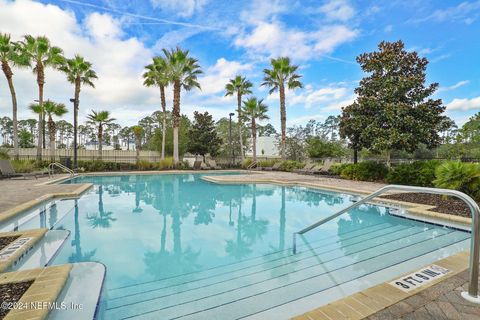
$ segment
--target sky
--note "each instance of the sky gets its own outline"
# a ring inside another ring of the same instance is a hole
[[[342,108],[355,100],[354,89],[364,75],[355,60],[359,54],[374,51],[381,40],[391,41],[402,40],[408,50],[414,50],[430,61],[427,71],[427,83],[438,82],[440,87],[434,97],[443,99],[448,115],[461,125],[480,109],[480,0],[455,1],[451,0],[394,0],[386,1],[364,0],[260,0],[230,1],[208,0],[38,0],[0,0],[0,32],[11,34],[14,40],[20,40],[26,34],[47,36],[53,44],[62,48],[68,58],[78,53],[92,63],[99,77],[95,89],[83,87],[80,99],[80,116],[82,121],[91,110],[109,110],[120,125],[134,125],[142,118],[161,108],[158,89],[144,87],[141,75],[151,58],[162,53],[162,48],[171,48],[178,45],[189,50],[192,56],[198,59],[204,73],[200,78],[201,89],[182,93],[181,112],[192,118],[194,110],[210,112],[216,120],[236,110],[236,100],[232,97],[225,97],[224,87],[228,80],[238,74],[244,75],[255,84],[254,95],[265,100],[269,108],[270,122],[279,129],[279,107],[278,94],[269,95],[267,88],[261,86],[263,69],[268,67],[270,58],[288,55],[299,68],[305,88],[287,92],[287,126],[302,125],[311,119],[322,121],[330,115],[339,115]],[[33,116],[27,107],[38,96],[35,77],[30,69],[14,69],[14,78],[19,104],[19,118],[25,119]],[[48,69],[46,74],[45,97],[69,105],[74,90],[61,72]],[[11,101],[5,78],[0,75],[0,117],[7,115],[11,117]],[[167,105],[171,109],[172,95],[170,87],[167,91]],[[70,122],[73,116],[71,112],[63,118]]]

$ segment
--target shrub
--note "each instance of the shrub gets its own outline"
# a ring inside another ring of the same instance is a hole
[[[252,164],[253,160],[254,159],[248,158],[244,160],[242,164],[242,168],[247,168]]]
[[[292,171],[296,169],[300,169],[304,167],[306,165],[302,162],[293,160],[287,160],[283,161],[280,167],[280,170],[284,171],[288,171],[288,172]]]
[[[457,161],[450,161],[442,164],[436,170],[436,179],[434,183],[436,187],[458,190],[469,195],[478,201],[480,198],[480,164],[464,163]]]
[[[335,175],[340,175],[342,171],[345,167],[349,165],[350,164],[344,164],[336,163],[332,165],[328,171],[330,174]]]
[[[32,172],[39,168],[34,160],[12,160],[11,162],[13,167],[16,172],[21,173],[25,173]]]
[[[8,153],[8,150],[4,148],[0,148],[0,160],[3,159],[10,159],[10,157]]]
[[[262,160],[264,161],[259,161],[258,164],[260,167],[271,167],[278,161],[274,160]]]
[[[386,178],[387,183],[397,184],[417,186],[428,187],[433,187],[434,185],[433,181],[435,180],[435,171],[437,167],[442,163],[437,160],[431,160],[429,161],[418,161],[411,163],[407,163],[398,165],[391,168]]]
[[[171,157],[167,157],[160,161],[158,165],[158,169],[162,170],[167,169],[169,169],[173,168],[173,158]]]
[[[145,160],[141,160],[137,165],[138,170],[146,171],[149,170],[156,170],[159,168],[159,164],[158,164],[154,162],[150,162]]]
[[[352,180],[369,181],[380,181],[384,179],[388,172],[387,167],[383,164],[370,161],[368,161],[355,164],[349,164],[344,167],[341,172],[341,177]]]

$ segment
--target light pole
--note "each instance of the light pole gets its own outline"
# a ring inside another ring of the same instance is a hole
[[[78,123],[77,125],[78,119],[78,102],[75,98],[71,98],[69,102],[72,102],[74,106],[74,123],[73,128],[74,126],[73,141],[73,169],[77,169],[77,138],[78,134],[77,131]]]
[[[235,162],[235,158],[234,149],[232,143],[232,116],[236,115],[233,113],[229,113],[229,142],[232,154],[231,165],[234,166]]]

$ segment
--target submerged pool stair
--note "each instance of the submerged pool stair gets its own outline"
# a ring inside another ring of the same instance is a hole
[[[363,278],[365,286],[372,286],[371,276],[383,272],[387,269],[420,258],[425,255],[435,253],[440,257],[442,250],[451,247],[464,247],[470,237],[469,233],[446,228],[435,228],[427,223],[420,226],[407,223],[401,225],[389,223],[382,223],[354,230],[342,235],[341,240],[325,238],[298,246],[297,254],[293,255],[290,248],[226,265],[211,268],[188,274],[110,289],[106,296],[106,307],[102,315],[104,319],[237,319],[253,317],[279,306],[287,306],[297,300],[329,290],[343,290],[343,285],[355,282],[354,286],[356,291]]]

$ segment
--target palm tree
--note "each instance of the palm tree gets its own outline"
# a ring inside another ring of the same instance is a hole
[[[143,128],[141,126],[137,125],[131,128],[133,133],[135,137],[135,141],[136,157],[136,163],[138,164],[140,160],[141,139],[142,137],[143,132]]]
[[[257,136],[256,129],[257,129],[256,124],[256,120],[266,120],[270,118],[266,114],[268,111],[268,106],[263,103],[263,99],[257,100],[257,97],[252,97],[242,103],[244,104],[242,111],[243,116],[246,121],[251,121],[251,133],[253,152],[253,161],[256,162],[256,134]]]
[[[226,84],[225,88],[226,92],[225,96],[232,95],[236,93],[237,97],[237,102],[238,124],[238,130],[240,146],[241,152],[240,150],[242,164],[244,160],[243,140],[243,136],[242,132],[243,128],[242,121],[241,112],[242,96],[252,93],[251,89],[253,85],[250,81],[246,80],[246,78],[239,75],[237,75],[234,79],[230,79],[230,82]]]
[[[32,111],[38,114],[46,114],[48,117],[48,128],[49,136],[50,152],[51,162],[55,161],[55,149],[56,129],[56,125],[53,120],[53,116],[61,117],[68,111],[65,105],[61,103],[56,103],[52,101],[48,100],[42,104],[44,105],[36,104],[31,104],[29,107]]]
[[[19,44],[11,41],[10,34],[0,33],[0,60],[2,67],[2,69],[6,77],[11,95],[12,107],[13,133],[14,157],[17,160],[19,156],[18,152],[18,131],[17,108],[17,103],[16,94],[13,82],[13,73],[10,64],[17,66],[29,66],[29,61],[23,53]]]
[[[92,68],[92,64],[89,62],[84,60],[84,58],[76,54],[73,59],[67,59],[64,65],[59,69],[67,75],[67,80],[71,83],[75,85],[74,94],[74,122],[73,127],[74,131],[73,135],[74,153],[74,160],[73,167],[76,168],[77,166],[77,150],[78,146],[77,142],[78,136],[78,111],[80,102],[79,97],[81,89],[82,84],[95,88],[93,80],[98,78],[95,72]]]
[[[281,134],[281,154],[283,159],[285,159],[286,126],[286,118],[285,95],[285,87],[291,90],[304,87],[300,81],[301,75],[296,73],[298,66],[290,64],[290,59],[287,57],[280,57],[276,59],[271,59],[271,69],[264,69],[264,77],[262,86],[268,86],[270,89],[269,93],[271,94],[278,90],[280,97]]]
[[[169,79],[168,72],[167,63],[165,59],[161,57],[153,57],[153,63],[144,67],[148,70],[143,74],[144,81],[144,85],[148,87],[154,86],[159,87],[160,93],[162,112],[162,138],[161,157],[162,161],[165,157],[165,150],[166,128],[166,109],[165,88],[169,83]]]
[[[180,109],[181,89],[188,91],[194,88],[201,89],[197,78],[202,72],[197,60],[189,56],[189,51],[178,47],[174,49],[169,50],[163,49],[167,66],[169,82],[173,84],[173,158],[175,167],[179,162],[179,146],[178,135],[181,117],[180,114]]]
[[[93,125],[95,125],[98,127],[98,131],[97,135],[98,139],[98,160],[102,161],[102,148],[103,130],[103,126],[106,124],[113,122],[115,120],[114,118],[110,118],[110,115],[108,111],[101,111],[97,112],[93,110],[92,110],[91,114],[87,115],[88,122]]]
[[[50,66],[56,68],[60,67],[64,63],[63,50],[60,48],[55,46],[51,46],[49,39],[44,36],[34,37],[30,35],[26,35],[22,44],[23,51],[33,67],[33,70],[37,77],[38,92],[39,96],[38,101],[39,105],[43,106],[43,92],[45,81],[45,68]],[[37,160],[41,161],[42,145],[44,148],[45,137],[44,126],[44,116],[43,112],[39,114],[38,131]]]

